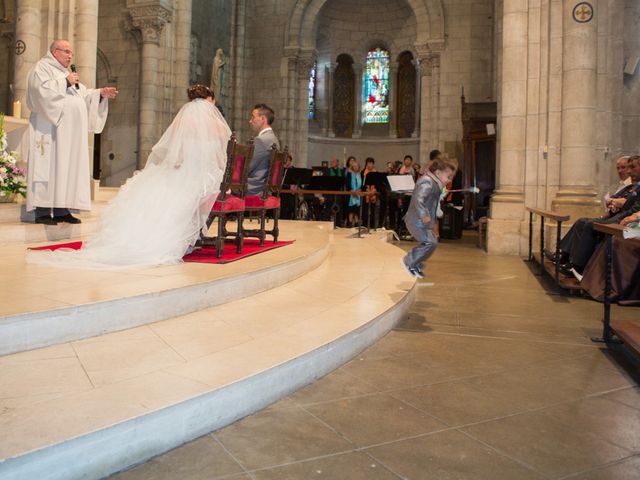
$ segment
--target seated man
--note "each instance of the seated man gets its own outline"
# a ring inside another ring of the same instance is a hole
[[[582,218],[576,221],[569,231],[562,239],[560,243],[560,254],[557,260],[561,263],[560,270],[568,275],[582,272],[600,240],[600,236],[593,228],[593,223],[617,224],[640,211],[640,155],[636,155],[629,158],[629,171],[633,183],[626,188],[623,193],[625,200],[621,205],[617,213],[611,213],[599,218]]]
[[[618,212],[621,207],[624,203],[629,192],[632,181],[630,174],[630,169],[629,156],[622,156],[616,160],[616,169],[620,180],[619,181],[615,192],[611,196],[608,192],[605,198],[605,207],[609,212],[612,215]]]
[[[268,174],[270,153],[271,147],[275,144],[278,149],[280,148],[279,142],[273,131],[271,126],[275,118],[274,112],[271,108],[264,104],[256,104],[251,114],[250,124],[252,128],[257,135],[254,139],[254,153],[251,161],[249,170],[247,195],[258,195],[262,193]]]

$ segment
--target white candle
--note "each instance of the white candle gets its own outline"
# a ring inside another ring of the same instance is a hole
[[[21,102],[18,100],[17,100],[13,102],[13,117],[17,118],[21,118]]]

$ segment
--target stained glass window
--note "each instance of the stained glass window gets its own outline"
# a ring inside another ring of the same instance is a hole
[[[308,88],[308,119],[315,119],[316,100],[315,95],[316,91],[317,69],[317,62],[314,62],[311,68],[310,72]]]
[[[363,83],[363,119],[364,123],[388,123],[389,119],[389,106],[388,102],[389,90],[389,67],[390,59],[388,51],[380,48],[376,48],[368,52],[367,56],[365,73]]]

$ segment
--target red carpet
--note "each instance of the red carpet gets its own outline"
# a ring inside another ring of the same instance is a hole
[[[186,262],[200,263],[221,264],[229,263],[243,258],[261,253],[270,250],[292,244],[295,241],[280,241],[276,244],[271,241],[266,240],[264,246],[260,248],[259,240],[253,239],[248,239],[244,241],[243,250],[241,254],[236,254],[236,247],[234,243],[225,243],[223,250],[223,254],[221,258],[216,258],[216,248],[212,246],[206,246],[196,250],[190,254],[186,255],[182,260]],[[78,250],[82,247],[82,241],[72,242],[46,246],[29,248],[32,250],[55,250],[63,248]]]

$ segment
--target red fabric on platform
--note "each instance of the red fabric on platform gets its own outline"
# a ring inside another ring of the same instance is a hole
[[[272,196],[267,197],[266,201],[263,201],[262,197],[257,195],[245,197],[246,209],[256,208],[260,208],[273,209],[280,207],[280,199],[276,197]]]
[[[223,254],[221,258],[217,258],[216,253],[216,248],[213,246],[207,246],[194,250],[194,252],[183,257],[183,262],[199,263],[222,264],[229,263],[240,259],[294,243],[294,241],[280,241],[276,244],[271,241],[265,241],[265,245],[261,248],[259,240],[253,239],[248,239],[244,241],[242,254],[236,254],[236,245],[232,242],[225,243],[223,249]],[[40,247],[33,247],[28,249],[35,250],[57,250],[63,248],[75,250],[80,250],[83,242],[80,241]]]
[[[64,248],[74,250],[80,250],[82,246],[83,241],[75,241],[77,242],[72,242],[60,244],[46,246],[38,247],[33,247],[27,248],[30,250],[50,250],[52,251]]]
[[[237,196],[231,195],[227,195],[224,201],[216,200],[211,211],[216,212],[243,212],[245,209],[245,201]]]
[[[216,248],[212,246],[207,246],[196,250],[182,259],[187,262],[206,263],[219,264],[229,263],[240,259],[270,250],[292,244],[294,241],[280,241],[276,244],[271,241],[266,241],[264,246],[260,247],[258,239],[248,239],[244,241],[242,254],[236,254],[236,246],[234,242],[225,243],[223,250],[223,255],[219,260],[216,256]]]

